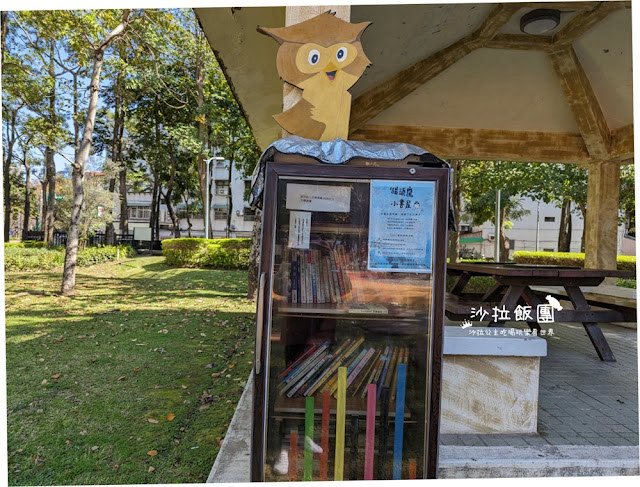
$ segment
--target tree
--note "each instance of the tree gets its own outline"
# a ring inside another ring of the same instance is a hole
[[[73,163],[72,181],[73,187],[73,206],[70,217],[67,239],[62,285],[62,295],[74,295],[75,285],[75,276],[78,248],[80,219],[82,212],[84,194],[83,187],[84,170],[91,149],[93,132],[98,103],[98,98],[100,86],[100,77],[106,49],[120,36],[125,32],[130,23],[131,10],[126,9],[121,13],[119,23],[100,40],[88,41],[92,56],[92,70],[89,101],[82,140]],[[78,28],[83,30],[88,27],[93,27],[94,33],[98,27],[96,18],[79,18],[74,15]],[[115,22],[114,11],[105,11],[105,23]]]
[[[620,209],[622,213],[622,223],[624,224],[626,233],[635,237],[635,175],[634,164],[627,165],[623,166],[622,165],[620,179],[621,183],[620,194]]]
[[[497,190],[501,190],[500,206],[501,210],[500,218],[501,224],[496,236],[496,244],[500,246],[499,255],[499,260],[504,261],[508,259],[509,243],[505,233],[505,228],[509,228],[513,223],[507,220],[516,220],[529,213],[520,203],[519,195],[522,195],[526,181],[522,179],[521,167],[522,163],[508,162],[479,161],[466,163],[460,173],[460,177],[464,186],[464,212],[471,220],[473,225],[479,225],[487,221],[495,222],[495,210]]]

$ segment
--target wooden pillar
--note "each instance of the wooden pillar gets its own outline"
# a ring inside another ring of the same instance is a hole
[[[286,11],[285,26],[293,25],[309,19],[328,11],[335,12],[336,17],[348,22],[350,21],[350,5],[326,5],[322,6],[286,6]],[[283,111],[285,111],[300,101],[302,91],[296,87],[285,82],[283,85]],[[282,137],[291,135],[283,129]]]
[[[587,207],[585,238],[585,268],[616,269],[619,203],[620,181],[620,167],[617,162],[609,161],[591,163],[588,170]]]

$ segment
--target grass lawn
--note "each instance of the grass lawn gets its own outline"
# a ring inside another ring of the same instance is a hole
[[[8,467],[9,485],[115,484],[205,482],[252,367],[254,303],[246,299],[246,272],[170,268],[163,263],[163,257],[140,257],[78,270],[75,298],[60,298],[61,272],[6,274],[6,332]]]

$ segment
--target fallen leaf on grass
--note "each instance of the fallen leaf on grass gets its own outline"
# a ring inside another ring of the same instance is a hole
[[[134,373],[136,373],[140,371],[140,368],[139,367],[135,367],[133,370]]]
[[[51,376],[51,378],[55,380],[59,379],[61,375],[62,374],[58,373]]]
[[[147,452],[147,455],[150,456],[154,456],[158,455],[158,452],[155,450],[151,450]]]
[[[221,437],[217,437],[216,440],[219,446],[223,445],[222,444],[223,440]]]
[[[95,451],[101,447],[97,446],[92,446],[91,449],[93,451]]]
[[[119,381],[124,381],[126,380],[126,376],[122,376],[117,379]]]
[[[119,469],[119,465],[117,464],[113,466],[113,470],[117,470]]]
[[[65,444],[70,445],[71,443],[71,441],[70,440],[66,440],[65,443]]]
[[[45,385],[49,383],[48,382],[46,379],[42,381],[41,384],[41,385]]]
[[[151,466],[150,466],[148,470],[148,473],[151,473],[155,471],[155,468]]]
[[[82,431],[78,434],[82,435],[86,435],[87,433],[87,431],[85,430]]]
[[[166,420],[169,421],[173,421],[175,418],[175,414],[170,413],[172,414],[167,414],[166,416]]]
[[[150,423],[156,424],[160,422],[159,421],[155,419],[151,418],[149,418],[146,420]]]

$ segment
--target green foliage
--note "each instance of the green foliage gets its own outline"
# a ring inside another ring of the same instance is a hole
[[[65,249],[63,246],[47,247],[36,245],[32,247],[18,244],[5,244],[5,271],[12,272],[31,270],[48,270],[64,266]],[[136,255],[136,251],[130,246],[121,245],[121,246],[88,247],[78,252],[77,265],[85,267],[116,260],[117,256],[117,250],[120,249],[120,258],[132,257]],[[37,245],[44,242],[33,242]]]
[[[12,272],[30,270],[47,270],[63,266],[64,262],[64,247],[42,248],[30,248],[14,246],[5,246],[5,256],[4,263],[6,272]]]
[[[516,251],[513,256],[515,263],[526,264],[553,265],[584,267],[585,253],[544,252]],[[629,256],[617,255],[617,270],[630,270],[635,271],[636,267],[636,256]]]
[[[163,254],[168,265],[183,267],[212,267],[218,269],[247,269],[249,265],[249,259],[251,240],[247,238],[225,239],[183,238],[177,239],[164,240],[162,244]]]
[[[47,242],[41,241],[32,241],[26,240],[21,242],[12,242],[4,244],[5,248],[9,247],[26,248],[43,248],[48,247]]]
[[[120,250],[120,258],[134,257],[137,253],[131,246],[125,245],[121,245],[119,246],[87,247],[78,253],[77,266],[86,267],[93,265],[100,264],[117,259],[118,250]]]
[[[627,288],[636,289],[637,285],[637,283],[636,279],[632,279],[618,278],[616,281],[616,285],[619,287],[623,287]]]

